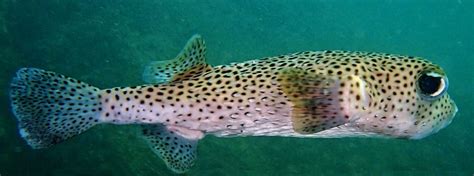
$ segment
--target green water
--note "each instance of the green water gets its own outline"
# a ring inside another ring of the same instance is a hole
[[[119,176],[144,175],[171,175],[162,161],[154,155],[137,135],[139,130],[133,126],[101,125],[81,135],[49,149],[32,150],[20,138],[17,132],[15,119],[10,111],[8,99],[8,84],[16,69],[23,67],[37,67],[61,73],[85,81],[102,88],[142,84],[141,75],[143,67],[151,61],[173,58],[192,34],[200,33],[207,42],[209,64],[217,65],[300,51],[334,49],[370,51],[421,56],[440,64],[448,74],[450,82],[450,94],[456,102],[460,110],[450,126],[434,135],[419,141],[401,140],[348,138],[336,139],[308,139],[255,137],[222,139],[210,136],[201,141],[198,148],[199,157],[195,166],[187,175],[425,175],[474,175],[474,136],[471,131],[473,125],[474,49],[474,1],[463,0],[441,1],[389,1],[361,0],[354,1],[304,0],[200,0],[84,0],[80,1],[40,0],[0,0],[0,104],[2,108],[0,120],[0,176],[26,175],[71,176],[88,175],[115,175]]]

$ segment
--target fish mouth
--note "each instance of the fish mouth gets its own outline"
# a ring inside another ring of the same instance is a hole
[[[458,111],[459,110],[457,106],[453,100],[450,100],[451,105],[454,109],[454,110],[451,114],[448,119],[444,124],[439,127],[438,132],[441,128],[442,129],[449,125],[452,121],[456,115]]]
[[[441,127],[441,129],[444,128],[450,124],[456,115],[458,111],[459,110],[457,106],[454,102],[455,101],[451,100],[451,105],[453,106],[454,110],[448,121]]]
[[[454,102],[455,101],[451,101],[452,105],[454,106],[455,110],[453,114],[453,118],[455,116],[458,111],[458,107],[457,106]]]
[[[436,127],[431,129],[432,130],[426,130],[426,132],[422,132],[417,134],[412,135],[414,136],[409,137],[409,139],[421,139],[436,133],[440,131],[442,129],[446,128],[452,121],[456,115],[458,111],[458,107],[456,105],[453,100],[450,100],[451,105],[454,110],[452,112],[448,117],[443,123]]]

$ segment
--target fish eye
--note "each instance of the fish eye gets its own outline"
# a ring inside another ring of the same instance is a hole
[[[420,75],[420,76],[417,81],[417,86],[418,92],[420,92],[421,96],[429,100],[435,99],[439,97],[445,93],[448,87],[448,81],[446,77],[437,73],[433,72],[425,72]]]

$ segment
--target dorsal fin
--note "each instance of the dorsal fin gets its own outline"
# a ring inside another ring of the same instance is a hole
[[[294,131],[301,134],[311,134],[344,124],[350,119],[341,112],[339,101],[339,81],[333,79],[327,76],[313,73],[296,68],[282,70],[279,74],[279,80],[282,90],[286,94],[293,105],[292,114],[292,123]]]
[[[196,34],[189,39],[185,46],[182,50],[174,59],[161,61],[157,61],[153,62],[146,67],[143,76],[144,81],[148,83],[160,84],[186,80],[191,78],[202,73],[210,70],[211,66],[207,64],[205,60],[206,50],[205,42],[200,35]]]

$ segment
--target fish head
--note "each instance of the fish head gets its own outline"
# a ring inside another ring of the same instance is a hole
[[[407,132],[412,135],[408,137],[412,139],[419,139],[435,133],[444,128],[451,123],[458,109],[454,101],[452,100],[447,92],[449,84],[448,78],[442,69],[433,69],[433,67],[428,67],[417,75],[415,91],[417,96],[415,103],[417,107],[413,117],[415,121],[412,128]]]
[[[382,136],[397,138],[420,139],[435,133],[450,124],[458,109],[456,105],[447,92],[449,84],[447,75],[439,66],[425,59],[414,57],[392,56],[386,56],[375,59],[367,59],[356,67],[364,67],[365,72],[357,76],[358,79],[352,79],[360,82],[360,88],[345,87],[356,94],[357,98],[348,99],[340,104],[348,110],[347,114],[351,114],[351,122],[347,123],[354,125],[359,131]]]

